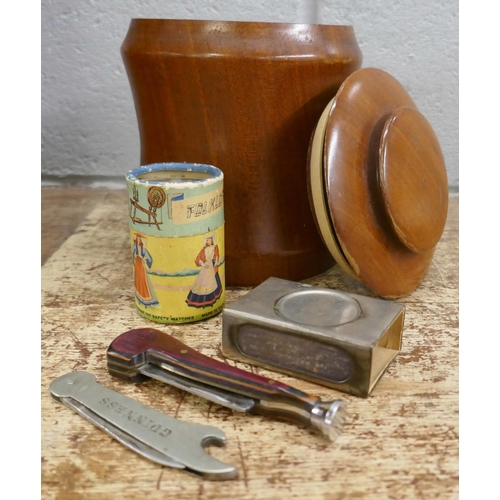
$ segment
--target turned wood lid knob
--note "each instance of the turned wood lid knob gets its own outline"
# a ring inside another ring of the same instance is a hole
[[[447,215],[448,195],[447,174],[444,160],[438,140],[429,122],[418,110],[410,107],[401,107],[394,112],[385,123],[380,144],[378,174],[379,172],[379,184],[387,213],[392,226],[400,241],[409,249],[418,253],[427,251],[435,247],[443,232]]]

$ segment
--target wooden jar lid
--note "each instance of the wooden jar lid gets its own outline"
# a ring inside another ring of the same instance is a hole
[[[318,227],[325,243],[338,263],[347,273],[363,282],[375,293],[385,298],[397,298],[408,294],[416,289],[428,271],[436,245],[442,234],[446,220],[448,203],[448,187],[445,163],[436,135],[407,92],[397,80],[384,71],[373,68],[363,68],[348,77],[326,109],[311,139],[309,155],[309,194]]]

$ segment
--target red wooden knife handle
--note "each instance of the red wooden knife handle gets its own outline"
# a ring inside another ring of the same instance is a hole
[[[153,328],[132,329],[117,337],[110,345],[107,352],[108,366],[110,372],[114,375],[133,380],[133,374],[137,375],[137,368],[146,363],[150,363],[177,374],[197,381],[209,386],[213,386],[247,396],[259,400],[278,400],[284,397],[289,404],[292,397],[299,404],[314,405],[319,399],[280,382],[237,368],[204,355],[186,345],[172,336]]]

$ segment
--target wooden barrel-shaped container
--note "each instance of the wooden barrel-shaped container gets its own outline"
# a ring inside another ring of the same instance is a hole
[[[271,276],[291,280],[299,280],[320,274],[335,264],[318,232],[309,205],[307,187],[307,156],[310,137],[323,110],[345,79],[361,65],[362,57],[351,26],[151,19],[133,19],[122,46],[122,54],[133,95],[139,127],[142,165],[163,162],[189,162],[215,165],[224,172],[226,243],[226,284],[232,286],[254,286]]]

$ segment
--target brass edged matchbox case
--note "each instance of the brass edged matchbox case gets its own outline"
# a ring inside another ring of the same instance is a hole
[[[270,278],[223,309],[222,352],[229,358],[277,371],[361,397],[367,398],[401,348],[405,309],[403,305],[387,300],[367,297],[275,278]]]

